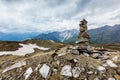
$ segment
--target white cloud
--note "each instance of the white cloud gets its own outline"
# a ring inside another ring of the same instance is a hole
[[[102,1],[98,0],[0,0],[0,32],[33,32],[37,31],[40,32],[47,31],[51,31],[60,30],[58,31],[69,29],[78,29],[79,27],[79,22],[82,18],[86,18],[88,21],[89,29],[100,27],[107,24],[107,25],[111,25],[118,24],[120,23],[120,18],[119,20],[120,14],[120,10],[119,6],[120,4],[119,0],[106,0]]]

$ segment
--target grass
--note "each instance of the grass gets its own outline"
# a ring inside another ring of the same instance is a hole
[[[20,44],[18,43],[29,44],[27,43],[36,44],[39,46],[40,46],[53,49],[62,48],[60,47],[66,46],[64,44],[60,43],[53,42],[48,40],[27,40],[22,42],[8,41],[0,41],[0,51],[14,51],[23,46],[18,45]]]
[[[112,43],[110,44],[91,44],[91,46],[97,47],[101,47],[102,49],[102,47],[106,49],[110,49],[120,51],[120,43]]]
[[[14,51],[18,49],[20,47],[22,46],[18,45],[20,42],[7,41],[0,41],[0,51]]]

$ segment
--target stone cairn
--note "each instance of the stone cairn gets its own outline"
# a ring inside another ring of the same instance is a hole
[[[91,54],[91,49],[89,45],[89,39],[90,37],[88,33],[87,24],[87,22],[84,18],[82,21],[81,20],[79,25],[80,27],[80,32],[78,38],[79,39],[78,43],[78,47],[76,49],[72,49],[71,52],[71,53],[79,55],[80,54],[85,53],[83,52]]]
[[[84,19],[80,22],[79,27],[80,25],[80,32],[78,38],[79,38],[78,49],[87,49],[89,45],[89,42],[88,41],[90,37],[88,33],[87,25],[87,21]]]
[[[89,41],[90,37],[88,33],[87,24],[87,22],[84,18],[82,21],[81,20],[79,25],[80,27],[80,32],[78,37],[79,41],[78,42],[78,46],[76,48],[72,49],[71,48],[71,53],[72,53],[77,55],[85,53],[89,54],[97,53],[97,56],[98,55],[102,54],[106,51],[109,51],[105,49],[101,49],[95,50],[93,49],[92,46],[89,45]],[[96,55],[96,54],[95,54],[95,55]]]

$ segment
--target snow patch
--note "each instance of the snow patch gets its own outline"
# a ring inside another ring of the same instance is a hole
[[[49,50],[51,48],[46,48],[38,46],[35,44],[20,44],[18,45],[23,46],[18,49],[19,50],[13,51],[0,51],[0,55],[5,55],[10,54],[15,55],[24,56],[24,55],[33,53],[35,50],[34,49],[36,48],[40,50]]]
[[[71,77],[72,75],[71,70],[71,66],[70,65],[66,65],[62,68],[61,72],[61,76],[62,75]]]
[[[25,78],[25,80],[30,76],[33,71],[31,67],[29,67],[24,74]]]
[[[44,64],[43,65],[39,70],[39,71],[42,76],[42,77],[47,78],[50,70],[50,67],[48,65]]]
[[[106,64],[109,65],[111,67],[116,67],[118,66],[114,63],[112,62],[114,61],[108,60],[107,59]]]
[[[17,63],[13,64],[13,65],[8,67],[5,69],[4,69],[2,73],[4,73],[12,69],[21,67],[25,65],[26,65],[26,61],[20,61]]]

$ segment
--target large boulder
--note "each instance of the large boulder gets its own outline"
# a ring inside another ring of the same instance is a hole
[[[71,66],[69,65],[65,65],[62,69],[60,74],[65,76],[72,77],[71,68]]]
[[[44,65],[39,69],[39,72],[42,76],[43,77],[46,79],[46,77],[47,79],[50,71],[50,67],[46,64],[42,64]]]

